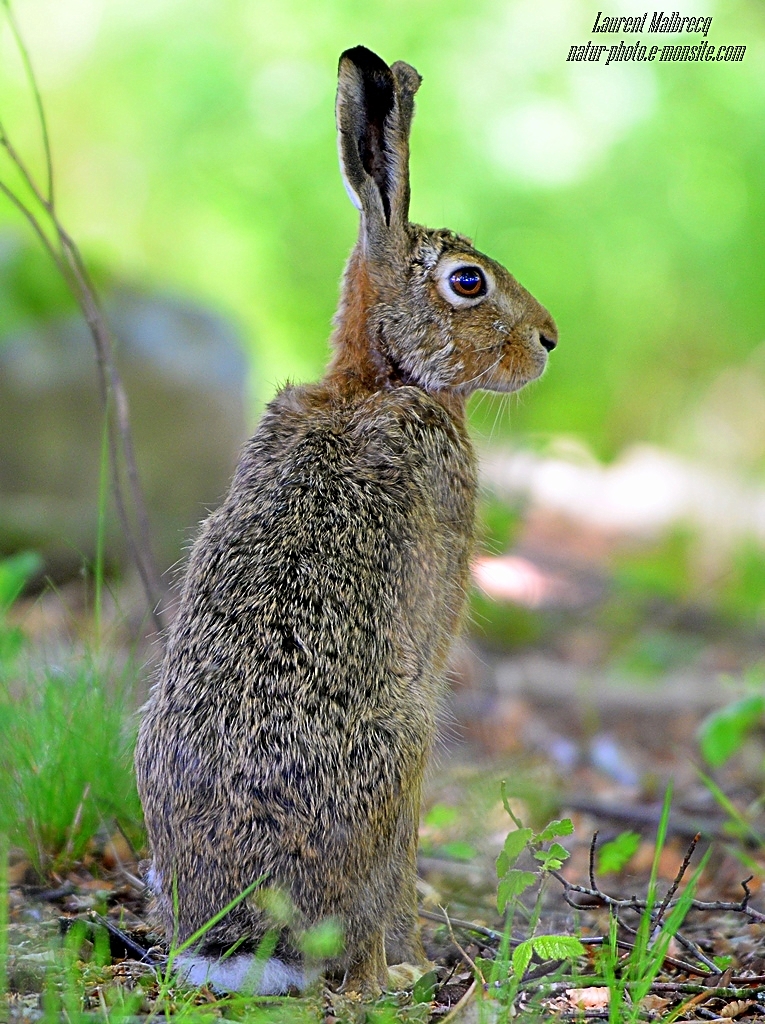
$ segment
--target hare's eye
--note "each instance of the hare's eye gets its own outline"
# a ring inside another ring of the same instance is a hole
[[[482,296],[486,291],[486,282],[483,272],[477,267],[472,266],[460,268],[452,272],[449,278],[449,285],[454,293],[463,297],[473,298]]]

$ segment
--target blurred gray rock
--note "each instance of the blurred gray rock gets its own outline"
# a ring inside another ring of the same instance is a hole
[[[149,296],[125,291],[114,294],[107,304],[107,314],[117,340],[117,361],[127,391],[139,470],[151,518],[153,548],[160,571],[165,572],[181,558],[200,521],[225,493],[246,431],[246,362],[238,332],[223,318],[189,302],[165,296]],[[73,317],[43,324],[0,340],[0,556],[29,547],[42,553],[48,573],[59,582],[79,571],[85,561],[94,559],[98,522],[98,499],[103,425],[92,340],[81,318]],[[107,559],[111,569],[125,568],[127,555],[114,505],[110,500],[107,521]]]

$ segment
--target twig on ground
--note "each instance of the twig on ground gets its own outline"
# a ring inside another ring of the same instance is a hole
[[[723,902],[719,901],[709,902],[698,901],[694,900],[691,906],[695,909],[701,910],[726,911],[738,912],[743,913],[748,916],[754,921],[761,923],[765,923],[765,914],[749,907],[749,902],[752,896],[748,884],[754,876],[750,876],[740,883],[743,889],[745,894],[741,901],[737,903]]]
[[[451,939],[455,946],[466,962],[472,969],[476,978],[479,978],[484,988],[487,984],[486,980],[482,973],[474,961],[456,939],[451,923],[445,908],[441,908],[444,914]]]
[[[700,833],[696,833],[689,846],[679,869],[662,902],[656,912],[652,924],[656,927],[660,926],[663,917],[675,894],[689,866],[694,851],[701,837]]]
[[[564,898],[569,905],[578,910],[587,909],[588,905],[576,901],[570,894],[578,893],[588,897],[593,903],[588,906],[598,905],[613,907],[616,911],[627,909],[640,913],[644,912],[648,906],[647,901],[639,899],[635,896],[623,899],[612,897],[598,888],[593,888],[569,882],[559,871],[551,870],[550,874],[560,882],[564,889]],[[741,913],[759,923],[765,923],[765,914],[748,906],[752,895],[747,884],[751,877],[741,883],[746,895],[738,902],[691,900],[688,905],[690,909],[702,911],[712,911]],[[671,900],[665,910],[674,908],[677,901]]]
[[[595,854],[599,830],[595,830],[593,833],[589,849],[588,870],[590,885],[593,890],[597,889],[595,878]]]
[[[733,999],[752,998],[755,992],[762,990],[762,986],[743,987],[739,985],[721,986],[708,986],[702,983],[677,981],[666,982],[654,981],[651,986],[650,991],[655,994],[686,994],[691,995],[705,993],[722,998]],[[535,992],[544,989],[545,995],[553,995],[563,993],[577,986],[582,987],[587,983],[587,977],[578,977],[576,984],[570,979],[552,982],[545,984],[544,979],[537,979],[531,982],[524,982],[524,990]]]
[[[427,911],[420,910],[419,916],[427,920],[444,924],[451,924],[453,928],[474,932],[488,939],[493,943],[499,943],[503,937],[501,932],[467,921]],[[687,948],[701,959],[707,969],[702,969],[688,962],[669,955],[665,956],[664,963],[677,969],[703,977],[719,975],[720,971],[712,961],[705,957],[690,940],[685,939],[683,944],[687,943]],[[585,936],[580,939],[583,945],[595,947],[604,945],[609,940],[601,936]],[[626,951],[631,951],[635,948],[633,944],[622,939],[617,939],[617,946]],[[508,942],[511,947],[517,946],[522,940],[510,937]]]
[[[457,928],[474,932],[483,936],[495,942],[501,941],[503,936],[501,932],[489,928],[469,921],[449,917],[445,914],[438,914],[434,912],[423,910],[419,910],[419,916],[424,919],[437,923],[450,925]],[[514,940],[512,938],[509,942],[517,944],[520,940]]]
[[[676,957],[666,955],[663,961],[664,964],[686,972],[692,974],[702,977],[708,977],[720,974],[716,967],[713,971],[703,970],[698,967],[691,964]],[[583,945],[595,947],[605,945],[611,941],[608,937],[599,936],[593,937],[586,936],[580,939]],[[618,948],[628,952],[632,952],[635,948],[634,944],[622,939],[616,939],[616,945]]]
[[[595,832],[590,846],[589,859],[589,888],[569,882],[560,872],[554,870],[550,872],[563,886],[564,898],[569,905],[577,909],[586,909],[573,894],[582,894],[595,905],[607,906],[615,914],[620,926],[634,933],[634,929],[624,920],[622,912],[628,910],[640,915],[651,911],[648,901],[634,896],[622,899],[610,896],[601,889],[595,878],[594,864],[598,833]],[[677,930],[673,933],[676,941],[698,961],[700,966],[695,966],[676,957],[664,956],[664,964],[707,979],[722,977],[719,968],[693,941]],[[703,912],[728,912],[741,913],[758,923],[765,921],[765,915],[749,906],[751,894],[748,884],[751,878],[747,878],[741,884],[745,894],[739,902],[691,900],[688,908]],[[653,927],[661,927],[665,916],[680,900],[676,897],[678,889],[687,870],[701,836],[698,832],[691,841],[675,877],[659,906],[652,914]],[[582,938],[585,945],[603,945],[605,940],[601,938]],[[631,951],[633,944],[618,939],[618,947]],[[753,983],[753,979],[737,979],[741,984]]]
[[[694,852],[701,837],[698,832],[690,843],[679,869],[662,902],[658,908],[652,915],[652,924],[654,928],[661,927],[664,915],[669,907],[688,868]],[[705,967],[706,971],[699,971],[685,964],[685,969],[700,974],[718,974],[719,972],[715,964],[700,950],[696,944],[682,934],[679,929],[674,932],[675,939],[689,952],[693,954]],[[593,836],[590,848],[589,869],[590,885],[594,891],[601,891],[595,880],[594,865],[594,856],[598,831]],[[618,916],[620,926],[635,934],[635,929]],[[665,957],[665,963],[670,963],[673,958]],[[676,965],[682,965],[682,961],[677,961]]]
[[[683,1014],[687,1013],[689,1009],[695,1009],[705,1002],[712,998],[712,989],[705,992],[698,993],[690,997],[675,1009],[675,1016],[679,1017]]]
[[[34,887],[30,887],[30,891],[34,900],[52,903],[72,894],[75,890],[76,886],[71,880],[67,879],[60,885],[52,889],[42,889],[36,892]]]
[[[695,942],[688,938],[678,929],[674,934],[675,939],[689,952],[693,954],[708,970],[710,974],[714,975],[720,973],[718,966],[709,958],[704,953]]]
[[[692,983],[678,982],[664,982],[654,981],[651,991],[669,993],[709,993],[720,998],[735,999],[748,998],[752,996],[753,989],[749,988],[736,986],[708,987]],[[756,990],[762,986],[756,986]]]
[[[102,927],[111,935],[118,939],[124,946],[128,950],[134,954],[134,958],[153,967],[159,966],[159,962],[145,949],[133,940],[123,931],[106,918],[94,911],[90,911],[88,916],[95,923]]]

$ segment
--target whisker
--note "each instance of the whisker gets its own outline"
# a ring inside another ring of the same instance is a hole
[[[460,386],[463,387],[478,382],[483,377],[492,373],[499,365],[502,359],[502,352],[495,361],[495,362],[485,369],[477,374],[472,378],[462,382]]]
[[[495,400],[495,414],[490,440],[493,440],[496,433],[500,415],[503,408],[502,396],[500,394],[499,400]]]

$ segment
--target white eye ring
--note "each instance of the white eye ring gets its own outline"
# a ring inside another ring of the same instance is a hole
[[[487,298],[494,289],[494,279],[487,269],[476,261],[465,257],[449,257],[441,261],[436,272],[437,287],[443,298],[452,305],[458,308],[464,308],[476,306]],[[480,286],[478,292],[474,295],[464,295],[455,290],[454,283],[455,275],[461,271],[471,272],[480,279]]]

